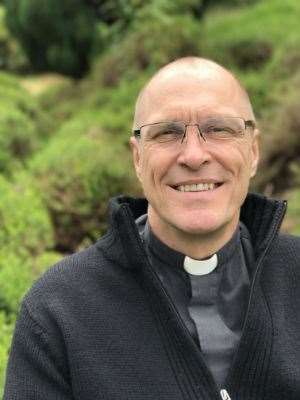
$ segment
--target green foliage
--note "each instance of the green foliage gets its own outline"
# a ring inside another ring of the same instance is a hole
[[[40,148],[47,136],[48,131],[51,124],[36,102],[20,85],[18,80],[12,76],[5,73],[0,73],[0,173],[11,174],[17,167],[21,166],[32,153]]]
[[[19,307],[20,301],[25,293],[29,288],[33,281],[34,277],[38,276],[32,271],[32,265],[29,258],[18,256],[10,251],[4,250],[0,250],[0,310],[6,312],[6,314],[17,313]]]
[[[136,10],[142,6],[145,1],[143,0],[113,0],[115,1],[107,0],[86,0],[86,3],[90,5],[95,11],[95,13],[99,19],[109,25],[118,23],[124,26],[128,25],[134,17]]]
[[[6,315],[2,312],[0,312],[0,396],[2,399],[3,393],[4,382],[6,366],[8,357],[8,353],[10,345],[13,325],[12,322],[8,322],[7,319]]]
[[[287,226],[290,232],[296,235],[300,236],[300,191],[299,189],[295,189],[289,193],[288,196],[288,207],[287,212],[288,226]],[[300,172],[299,174],[299,180],[300,178]]]
[[[93,117],[92,113],[85,113],[78,116],[61,128],[60,132],[52,140],[47,147],[32,160],[30,167],[31,173],[35,176],[48,209],[51,215],[55,230],[56,242],[56,248],[65,251],[73,251],[85,239],[94,240],[103,232],[105,225],[107,201],[113,195],[122,193],[130,187],[131,181],[128,152],[121,143],[118,136],[108,137],[99,125],[97,115]]]
[[[35,256],[30,256],[25,254],[21,255],[17,255],[17,253],[5,248],[0,251],[0,312],[4,310],[7,315],[15,315],[19,308],[21,300],[32,284],[48,267],[59,261],[62,257],[61,255],[55,252],[44,252]]]
[[[40,195],[29,176],[24,173],[19,173],[15,178],[13,182],[9,182],[2,176],[0,176],[0,219],[1,223],[0,242],[0,310],[10,313],[16,313],[20,300],[33,281],[45,269],[45,263],[38,264],[38,258],[45,254],[46,250],[53,245],[53,233],[51,223],[46,209],[40,197]]]
[[[81,76],[88,68],[90,54],[93,44],[95,28],[95,19],[91,10],[85,3],[79,0],[5,0],[5,4],[7,11],[7,24],[9,28],[21,44],[34,69],[39,71],[52,70],[74,76]]]
[[[108,87],[117,86],[120,82],[122,78],[131,79],[136,79],[137,75],[146,71],[150,74],[165,64],[177,58],[192,54],[196,55],[200,54],[201,38],[201,25],[188,15],[169,16],[163,13],[159,13],[157,9],[149,7],[142,10],[125,37],[111,48],[100,60],[100,62],[95,64],[94,69],[101,77],[100,84]]]
[[[204,21],[203,32],[204,39],[202,48],[204,56],[211,58],[233,70],[244,82],[254,103],[254,107],[258,116],[262,115],[266,109],[272,106],[274,100],[272,93],[280,80],[275,78],[281,74],[283,70],[287,71],[289,67],[282,69],[282,61],[289,53],[288,47],[293,44],[295,60],[295,50],[299,45],[298,24],[298,17],[300,10],[300,3],[294,0],[283,2],[278,0],[260,1],[251,6],[240,8],[232,8],[231,10],[215,9],[207,13]],[[289,29],[283,29],[283,20],[285,25]]]
[[[12,36],[9,32],[6,26],[5,22],[5,18],[6,10],[3,5],[0,5],[0,69],[12,71],[18,71],[26,69],[28,63],[24,54],[21,49],[19,44]]]
[[[264,172],[257,175],[256,182],[256,188],[263,190],[268,186],[272,189],[272,192],[278,193],[283,192],[288,189],[292,189],[300,182],[298,168],[300,168],[300,161],[299,157],[300,147],[299,137],[300,125],[300,116],[299,112],[300,102],[299,90],[300,86],[300,74],[297,79],[293,79],[293,88],[289,87],[283,98],[277,100],[277,108],[274,107],[261,123],[262,139],[262,158],[260,170]]]
[[[25,173],[20,173],[15,178],[14,182],[8,182],[4,177],[0,175],[0,219],[1,223],[0,238],[0,248],[13,253],[22,257],[29,255],[41,254],[48,247],[53,243],[52,234],[52,229],[48,214],[37,190],[34,186],[31,179]]]
[[[117,87],[107,88],[109,87],[101,88],[101,90],[91,91],[90,95],[86,97],[85,107],[88,109],[93,110],[102,128],[107,134],[118,135],[122,135],[124,144],[128,142],[132,127],[133,116],[136,99],[141,88],[147,80],[147,74],[138,74],[134,80],[127,79],[123,79]],[[93,85],[97,84],[97,79],[91,79],[88,87],[92,88]]]
[[[224,9],[216,10],[208,13],[205,22],[205,33],[207,45],[211,52],[219,59],[223,57],[227,57],[227,53],[221,53],[220,50],[228,48],[227,46],[238,41],[251,40],[251,38],[258,40],[267,41],[279,47],[294,37],[298,37],[297,29],[298,23],[298,14],[300,10],[300,3],[294,0],[288,0],[284,2],[276,0],[270,1],[259,1],[251,7],[237,8],[224,13]],[[283,21],[290,29],[282,29],[282,25]],[[234,58],[232,62],[234,65]]]
[[[53,131],[57,130],[58,126],[66,120],[70,118],[74,113],[77,113],[78,107],[78,103],[85,103],[85,96],[83,96],[79,89],[80,84],[74,84],[74,81],[61,75],[61,80],[52,85],[41,93],[39,94],[38,99],[40,105],[43,110],[51,117],[54,122]]]
[[[32,261],[32,268],[36,276],[40,275],[41,274],[46,271],[49,267],[53,265],[59,261],[63,258],[62,254],[59,253],[54,251],[46,251],[36,256]]]

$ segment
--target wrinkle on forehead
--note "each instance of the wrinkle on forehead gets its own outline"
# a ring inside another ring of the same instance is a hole
[[[176,97],[179,101],[178,108],[178,114],[188,114],[189,105],[186,101],[186,95],[188,89],[192,105],[194,95],[199,95],[199,88],[201,88],[201,94],[203,97],[218,96],[225,99],[223,104],[230,101],[231,104],[236,102],[239,106],[250,119],[255,119],[250,101],[247,93],[238,80],[231,73],[221,66],[212,61],[194,57],[187,57],[175,61],[164,67],[155,74],[140,92],[136,104],[134,122],[135,128],[144,123],[149,109],[157,108],[158,113],[163,112],[168,106],[168,100],[172,94],[176,93]],[[180,102],[181,96],[183,101],[181,106]]]

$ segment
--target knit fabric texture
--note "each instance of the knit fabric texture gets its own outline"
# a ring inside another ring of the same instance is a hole
[[[220,393],[198,347],[183,323],[171,299],[148,261],[134,221],[148,210],[146,199],[133,199],[129,197],[118,197],[110,203],[110,227],[107,235],[87,249],[66,258],[51,268],[34,285],[24,299],[16,326],[8,364],[4,400],[130,400],[220,400]],[[241,338],[224,385],[232,400],[298,400],[300,396],[300,240],[292,236],[277,234],[285,211],[285,203],[250,194],[242,207],[241,218],[250,233],[255,255],[255,263],[252,273],[250,300]]]

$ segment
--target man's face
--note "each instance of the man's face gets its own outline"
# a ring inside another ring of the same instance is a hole
[[[140,139],[132,138],[131,143],[137,175],[142,184],[145,196],[149,202],[149,217],[152,228],[156,231],[167,235],[170,230],[184,234],[209,234],[237,224],[239,217],[239,210],[247,194],[250,178],[255,174],[258,158],[258,146],[256,132],[248,129],[245,136],[235,140],[221,141],[217,143],[206,142],[197,135],[197,126],[188,126],[186,139],[181,145],[175,148],[145,139],[142,135]],[[181,121],[192,124],[200,123],[211,116],[226,116],[241,117],[246,120],[253,118],[251,110],[240,89],[231,82],[204,80],[185,75],[167,78],[150,90],[147,99],[142,103],[138,124],[140,125],[164,121]],[[190,191],[195,184],[200,184],[199,191]]]

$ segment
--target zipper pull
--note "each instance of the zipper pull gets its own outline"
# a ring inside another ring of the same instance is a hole
[[[222,389],[220,392],[220,393],[222,400],[231,400],[231,399],[226,389]]]

